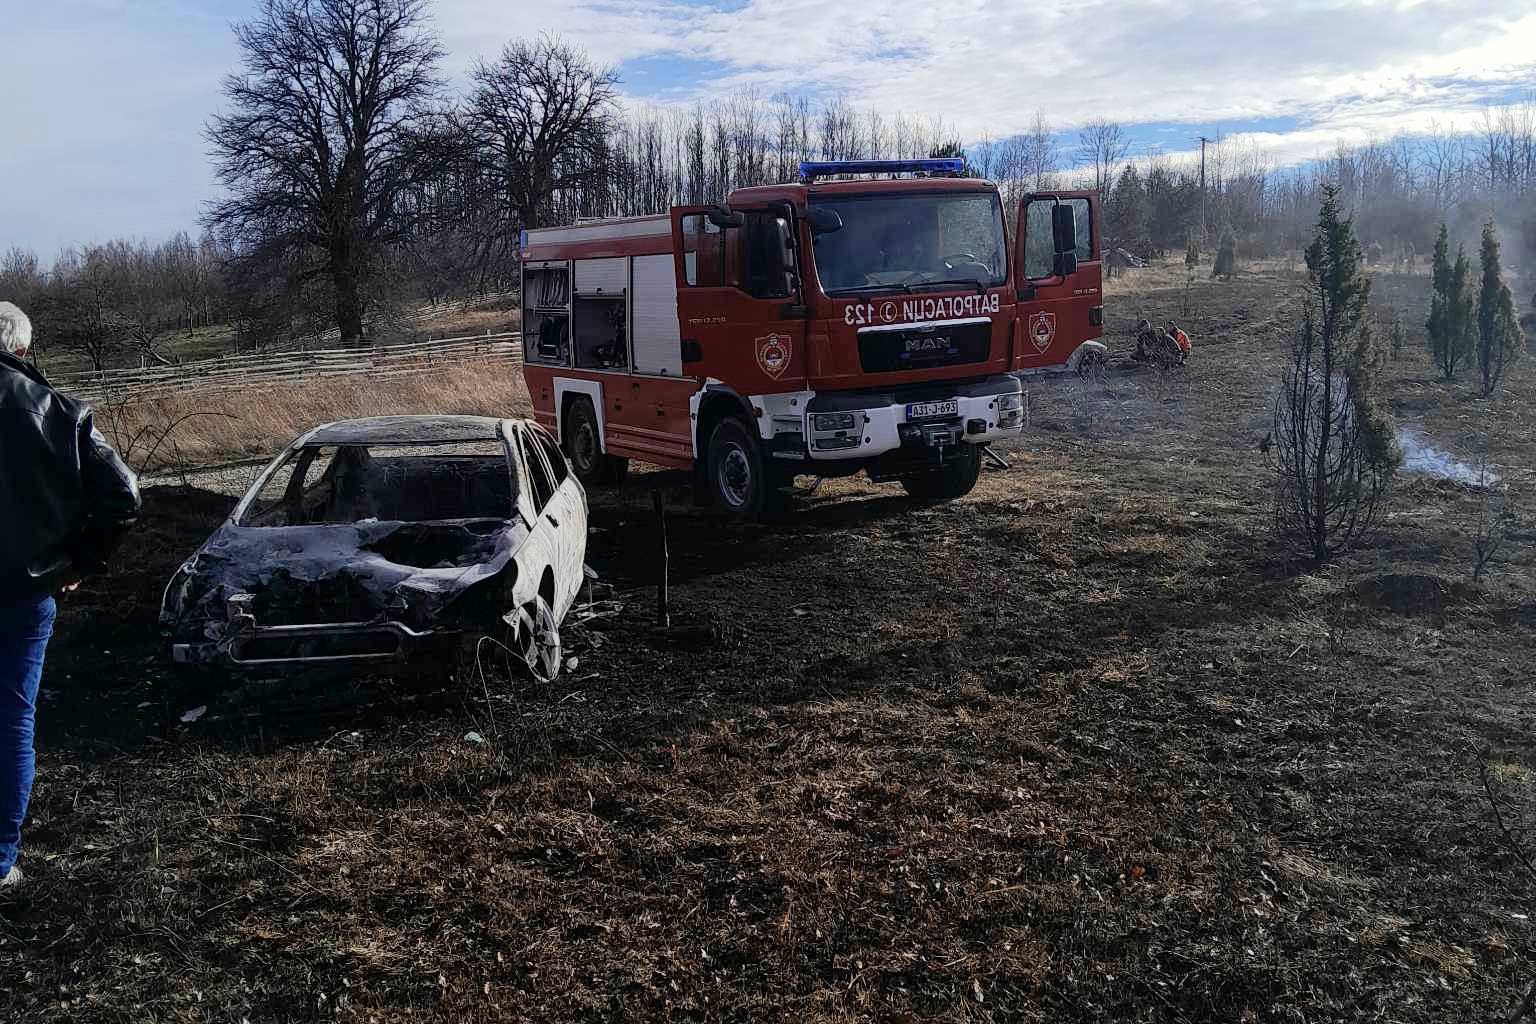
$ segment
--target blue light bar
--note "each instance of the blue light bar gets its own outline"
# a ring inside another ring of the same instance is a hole
[[[799,166],[800,182],[809,184],[818,177],[846,174],[884,174],[893,175],[903,173],[925,174],[932,176],[961,176],[964,172],[964,160],[960,158],[938,158],[934,159],[822,161],[804,161]]]

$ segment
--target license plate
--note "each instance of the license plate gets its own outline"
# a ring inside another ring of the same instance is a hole
[[[953,399],[939,401],[911,403],[906,406],[906,417],[908,421],[920,419],[942,417],[953,417],[958,415],[958,399]]]

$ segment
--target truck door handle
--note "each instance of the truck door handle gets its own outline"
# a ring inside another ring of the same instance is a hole
[[[683,339],[681,343],[681,361],[685,363],[697,362],[703,360],[702,345],[697,339]]]

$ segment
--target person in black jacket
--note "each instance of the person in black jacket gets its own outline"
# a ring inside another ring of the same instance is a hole
[[[55,391],[39,371],[23,361],[31,343],[31,324],[23,312],[10,302],[0,302],[0,529],[6,540],[0,547],[0,891],[12,891],[22,880],[16,865],[23,822],[35,772],[33,741],[36,704],[46,649],[56,612],[54,592],[74,589],[84,576],[106,570],[106,559],[141,506],[135,477],[94,426],[90,408]]]

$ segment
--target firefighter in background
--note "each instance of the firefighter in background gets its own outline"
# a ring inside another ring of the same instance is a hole
[[[1137,325],[1136,348],[1132,355],[1134,361],[1151,363],[1161,366],[1174,366],[1183,365],[1187,357],[1189,338],[1170,321],[1168,330],[1153,327],[1148,319],[1141,319]],[[1181,335],[1183,339],[1182,345],[1178,339]]]
[[[1177,346],[1179,350],[1179,364],[1183,366],[1192,350],[1192,344],[1188,335],[1174,323],[1170,320],[1167,327],[1167,333]]]

